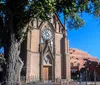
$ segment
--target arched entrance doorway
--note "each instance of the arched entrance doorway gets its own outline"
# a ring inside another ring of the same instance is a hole
[[[52,80],[52,75],[53,71],[52,73],[53,69],[52,71],[53,67],[53,63],[51,57],[48,55],[44,57],[43,62],[43,80],[47,81],[48,80]]]

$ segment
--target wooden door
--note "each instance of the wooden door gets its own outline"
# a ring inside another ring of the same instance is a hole
[[[48,67],[43,67],[43,80],[48,80]]]

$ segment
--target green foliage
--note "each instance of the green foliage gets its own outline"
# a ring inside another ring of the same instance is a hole
[[[96,17],[100,17],[100,0],[58,0],[56,5],[57,11],[57,12],[61,12],[64,13],[65,19],[67,19],[68,28],[73,29],[78,29],[82,26],[83,26],[85,22],[83,20],[79,15],[78,13],[81,13],[86,12],[94,15],[94,17],[98,18]]]
[[[85,22],[76,14],[72,15],[71,14],[70,18],[67,23],[68,23],[68,28],[72,29],[75,28],[73,29],[78,29],[82,26],[83,26]]]
[[[4,22],[7,22],[2,24],[6,24],[8,25],[11,19],[12,16],[13,20],[13,29],[14,27],[13,31],[15,32],[16,36],[16,37],[19,41],[24,33],[23,30],[26,25],[30,20],[32,18],[39,18],[43,20],[45,20],[49,19],[49,15],[53,12],[55,11],[55,6],[54,8],[55,2],[52,0],[39,0],[41,1],[35,0],[9,0],[3,1],[5,0],[0,0],[0,12],[3,12],[3,15],[1,16],[5,15],[5,16],[1,18],[3,18]],[[3,33],[8,33],[9,35],[10,31],[9,29],[5,27],[1,27],[0,29],[2,29],[6,31]],[[28,28],[26,31],[27,33]]]
[[[0,36],[4,36],[2,37],[0,37],[1,40],[1,38],[5,39],[8,35],[10,32],[9,28],[7,26],[9,23],[11,19],[12,16],[13,20],[13,30],[16,35],[16,37],[19,41],[23,36],[24,38],[23,34],[24,35],[27,33],[28,29],[28,27],[24,33],[23,30],[26,25],[31,19],[32,18],[38,18],[43,20],[47,20],[50,19],[50,14],[55,13],[59,14],[62,13],[64,14],[65,18],[68,22],[68,27],[71,29],[75,29],[79,28],[84,25],[84,21],[82,20],[78,14],[78,13],[87,12],[92,14],[96,17],[99,17],[100,15],[100,0],[0,0]]]

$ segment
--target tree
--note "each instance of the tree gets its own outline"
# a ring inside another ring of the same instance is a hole
[[[20,46],[24,38],[27,34],[28,30],[30,30],[29,26],[28,28],[28,23],[30,22],[32,18],[38,18],[43,20],[47,20],[50,19],[49,15],[53,13],[57,13],[59,16],[59,13],[63,13],[64,15],[64,20],[67,20],[68,26],[71,29],[76,28],[74,29],[81,27],[79,26],[83,26],[84,22],[81,18],[80,19],[79,13],[86,12],[90,13],[98,17],[100,16],[100,8],[99,6],[100,0],[0,0],[0,46],[3,46],[4,48],[4,56],[6,60],[6,66],[5,75],[6,73],[5,82],[6,80],[5,85],[16,85],[17,81],[16,74],[18,59],[19,61]]]

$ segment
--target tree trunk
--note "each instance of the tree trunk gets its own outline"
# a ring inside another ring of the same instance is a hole
[[[19,68],[18,67],[19,57],[20,49],[19,48],[20,44],[21,43],[17,42],[17,40],[14,33],[12,33],[11,35],[10,33],[10,38],[6,43],[4,47],[5,51],[4,49],[5,53],[5,56],[7,64],[6,65],[5,77],[5,81],[4,85],[17,85],[18,81],[18,72]]]

